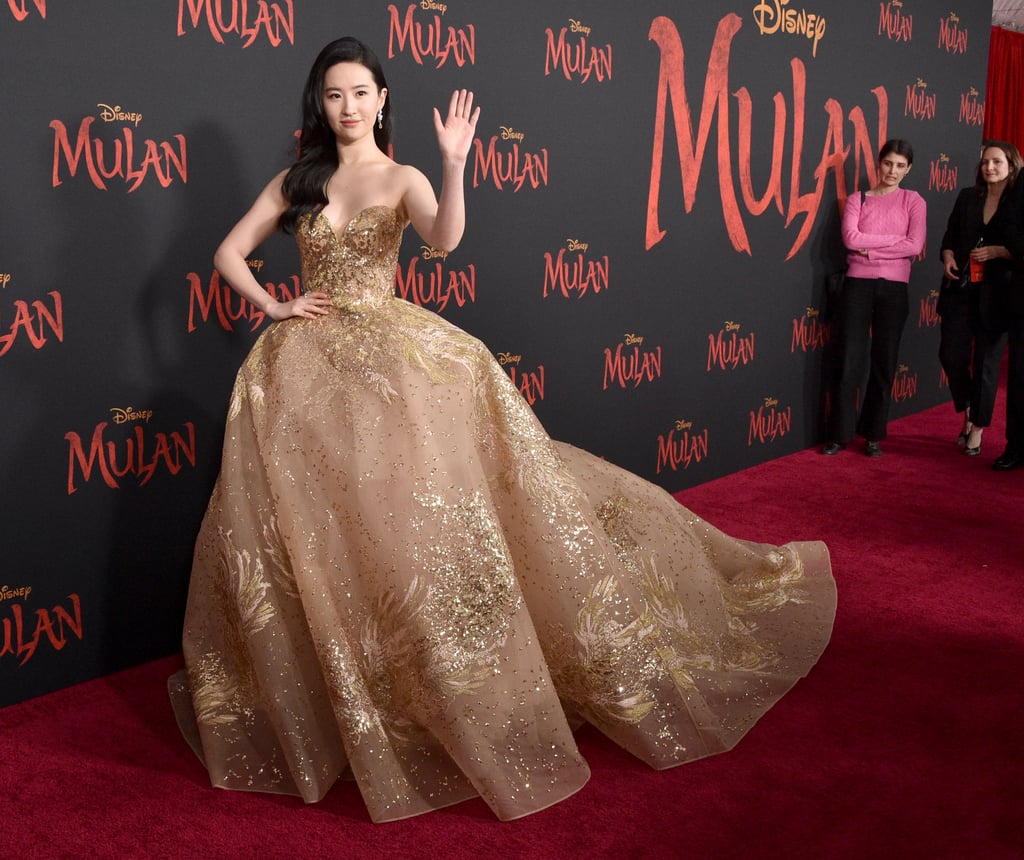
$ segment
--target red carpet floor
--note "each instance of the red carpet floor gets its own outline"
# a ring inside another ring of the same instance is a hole
[[[668,771],[652,772],[586,727],[578,734],[581,749],[594,771],[589,785],[564,803],[520,821],[501,824],[479,800],[403,822],[373,826],[352,783],[338,784],[321,804],[307,807],[294,799],[214,790],[175,727],[165,692],[165,678],[181,664],[172,657],[0,710],[0,857],[209,858],[748,858],[1021,858],[1024,846],[1024,470],[1000,475],[988,468],[1002,447],[1001,425],[989,429],[981,458],[967,458],[951,443],[958,426],[950,406],[895,421],[882,459],[872,460],[853,450],[828,459],[808,450],[681,493],[681,501],[730,533],[759,541],[823,538],[831,546],[840,606],[833,639],[818,666],[732,752]]]

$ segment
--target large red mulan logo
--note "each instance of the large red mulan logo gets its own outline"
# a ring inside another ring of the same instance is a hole
[[[87,483],[91,480],[95,468],[106,487],[119,490],[121,480],[129,476],[134,478],[137,486],[145,486],[161,468],[172,476],[178,474],[187,464],[196,467],[196,437],[194,423],[184,422],[182,431],[151,431],[148,427],[152,411],[137,410],[130,408],[112,408],[112,422],[117,425],[132,424],[131,433],[115,440],[106,438],[111,421],[102,421],[93,429],[91,439],[87,447],[79,433],[71,430],[64,435],[68,445],[68,463],[67,492],[69,496],[77,492],[76,477]]]
[[[698,432],[694,430],[693,421],[679,420],[667,434],[659,435],[656,466],[656,474],[660,474],[663,469],[677,471],[681,468],[685,470],[695,463],[699,463],[707,457],[709,449],[709,433],[707,428]]]
[[[34,610],[35,624],[32,628],[31,614],[26,613],[21,602],[13,602],[8,606],[7,601],[25,601],[33,589],[29,586],[12,589],[5,585],[0,592],[0,659],[10,656],[18,660],[18,665],[23,666],[34,656],[40,643],[45,641],[56,651],[61,651],[69,642],[69,633],[79,640],[83,640],[83,627],[80,597],[75,592],[67,596],[68,607],[57,605],[49,609],[42,608]]]
[[[286,0],[282,3],[261,0],[179,0],[177,27],[177,36],[181,37],[186,34],[186,23],[191,25],[192,30],[198,30],[203,19],[213,39],[220,44],[225,44],[225,35],[236,36],[243,40],[242,48],[250,47],[262,34],[272,47],[276,47],[286,40],[293,45],[295,30],[293,0]]]
[[[709,335],[709,344],[707,368],[709,372],[716,367],[725,370],[734,370],[740,365],[747,365],[755,359],[755,333],[740,334],[741,324],[731,321],[726,321],[720,331]]]
[[[429,0],[422,0],[417,4],[410,4],[405,8],[404,18],[396,5],[388,5],[389,21],[388,57],[393,58],[406,50],[417,64],[424,65],[426,60],[432,59],[436,68],[441,68],[451,60],[460,68],[467,64],[475,64],[476,54],[475,25],[469,24],[462,29],[443,25],[441,17],[447,10],[447,5]],[[415,17],[418,8],[435,13],[429,21],[422,22]]]
[[[534,189],[548,185],[549,169],[549,154],[546,148],[533,152],[519,146],[525,139],[525,133],[503,125],[500,129],[500,135],[492,135],[486,149],[479,138],[474,140],[475,155],[473,174],[473,188],[489,178],[498,190],[503,190],[507,187],[517,193],[525,184]],[[511,141],[511,152],[507,146],[498,149],[499,137],[503,142]]]
[[[609,288],[609,258],[606,254],[598,260],[588,260],[585,255],[590,245],[577,239],[568,239],[565,246],[555,256],[548,252],[544,253],[545,267],[543,290],[543,297],[560,293],[565,298],[571,297],[580,298],[590,293],[597,294]]]
[[[447,261],[448,253],[424,244],[419,255],[413,256],[404,272],[399,264],[396,271],[396,295],[405,300],[440,313],[454,300],[457,308],[476,301],[476,267],[472,263],[465,270],[446,269],[443,263]],[[420,261],[427,261],[421,269]]]
[[[939,295],[939,291],[935,289],[931,289],[926,297],[921,299],[919,310],[918,328],[932,328],[937,327],[940,323],[940,317],[937,311],[937,306]]]
[[[790,433],[792,428],[792,406],[781,407],[778,400],[773,397],[765,397],[763,402],[756,411],[750,411],[749,416],[748,439],[748,447],[752,447],[754,443],[767,444]]]
[[[569,19],[569,26],[563,26],[556,37],[551,27],[546,29],[545,76],[549,76],[554,71],[560,70],[567,80],[578,80],[581,84],[587,82],[593,76],[595,81],[600,82],[612,79],[612,45],[607,43],[602,47],[590,45],[586,40],[591,34],[590,27],[575,19]],[[577,38],[567,39],[570,32]]]
[[[791,354],[799,350],[806,353],[826,348],[831,342],[831,325],[822,321],[820,311],[816,308],[808,307],[801,317],[792,320]]]
[[[23,21],[28,17],[31,12],[28,0],[7,0],[8,7],[15,20],[19,22]],[[32,4],[41,18],[46,19],[46,0],[33,0]]]
[[[968,30],[960,26],[959,16],[952,12],[947,16],[939,20],[938,41],[938,47],[951,54],[966,54],[968,49]]]
[[[643,347],[644,337],[636,334],[626,334],[621,342],[614,349],[604,348],[604,359],[603,390],[607,390],[610,385],[617,385],[621,388],[631,387],[635,388],[646,382],[651,382],[662,376],[662,349],[660,345],[652,349]]]
[[[12,303],[14,309],[8,325],[4,318],[4,309],[0,306],[0,357],[5,356],[19,340],[27,341],[34,350],[41,350],[49,341],[47,330],[60,342],[64,340],[64,326],[62,296],[60,292],[55,290],[47,293],[49,304],[41,300],[28,301],[16,298]],[[11,281],[11,273],[0,273],[0,288],[5,289]]]
[[[902,402],[910,400],[917,394],[918,384],[918,372],[911,373],[909,367],[904,364],[900,364],[894,378],[891,390],[893,402]]]
[[[931,120],[935,118],[937,102],[937,94],[927,92],[927,83],[919,77],[913,85],[907,85],[904,112],[904,116],[920,120]]]
[[[197,273],[191,272],[185,276],[189,286],[189,307],[187,329],[189,333],[197,330],[199,322],[208,323],[214,318],[224,331],[235,332],[237,323],[244,322],[250,332],[255,331],[268,319],[265,313],[237,294],[220,276],[214,269],[204,291],[202,280]],[[287,283],[264,283],[268,293],[276,300],[283,302],[295,300],[302,292],[299,276],[293,274]],[[258,272],[263,266],[262,260],[248,260],[248,266]]]
[[[648,251],[666,237],[659,224],[662,166],[670,104],[677,144],[685,213],[692,211],[712,125],[717,114],[717,151],[718,185],[725,225],[734,250],[752,254],[737,197],[737,186],[747,212],[759,218],[772,204],[784,218],[787,229],[802,214],[803,222],[786,259],[792,259],[811,235],[831,172],[841,210],[847,198],[846,162],[852,152],[855,164],[852,176],[867,174],[869,186],[875,184],[877,173],[875,153],[887,136],[888,94],[883,86],[872,90],[878,109],[876,141],[870,138],[863,110],[856,105],[847,113],[837,99],[827,99],[824,104],[828,125],[818,164],[813,171],[815,184],[812,190],[801,194],[807,76],[805,65],[798,58],[791,59],[792,99],[791,143],[786,142],[789,114],[785,98],[780,91],[774,95],[774,129],[770,175],[762,196],[758,197],[752,181],[753,107],[748,89],[729,83],[731,42],[742,26],[742,19],[731,13],[719,22],[708,62],[696,140],[684,79],[684,50],[678,30],[672,20],[660,16],[653,21],[648,35],[661,51],[646,229],[646,247]],[[738,101],[738,181],[734,176],[729,107],[731,96]],[[787,146],[791,152],[788,204],[784,204],[783,181],[783,157]],[[853,144],[845,145],[844,122],[848,118],[853,128]]]
[[[889,0],[889,2],[880,3],[878,34],[886,36],[890,41],[903,42],[911,42],[913,37],[913,15],[904,13],[902,0]]]
[[[947,192],[957,191],[958,186],[958,166],[950,166],[950,157],[945,154],[940,154],[939,158],[931,160],[929,168],[928,190]]]
[[[513,384],[531,406],[544,399],[545,393],[545,366],[541,364],[531,371],[521,368],[522,355],[502,352],[496,355],[497,362],[506,369]]]
[[[957,121],[963,124],[977,126],[983,126],[985,113],[985,101],[979,101],[979,92],[975,87],[971,87],[966,93],[962,93],[960,99],[960,109]]]
[[[97,116],[86,116],[80,122],[74,146],[64,122],[54,119],[49,124],[54,131],[52,187],[56,188],[62,184],[61,165],[66,165],[69,174],[74,178],[83,162],[89,178],[95,187],[101,190],[108,190],[106,182],[117,178],[127,184],[129,192],[137,190],[146,179],[152,178],[162,187],[167,188],[178,178],[183,183],[187,183],[187,143],[184,134],[175,134],[171,141],[136,140],[135,131],[142,120],[142,113],[100,103],[98,116],[105,123],[118,123],[121,127],[121,137],[108,141],[93,134],[93,126]]]

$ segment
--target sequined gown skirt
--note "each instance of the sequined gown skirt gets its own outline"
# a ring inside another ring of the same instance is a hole
[[[579,449],[551,441],[500,366],[480,342],[428,311],[390,297],[372,306],[337,309],[324,318],[276,323],[261,336],[238,374],[229,409],[221,470],[197,540],[183,638],[186,669],[169,682],[178,721],[217,787],[293,794],[316,802],[342,774],[354,777],[374,821],[401,819],[480,795],[502,820],[533,813],[577,791],[590,775],[569,728],[583,719],[654,768],[665,768],[729,749],[816,662],[830,635],[836,600],[827,551],[821,542],[769,547],[730,538],[683,507],[664,491]]]

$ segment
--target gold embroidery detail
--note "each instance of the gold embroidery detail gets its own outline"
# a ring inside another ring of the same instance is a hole
[[[680,690],[696,689],[696,675],[711,672],[761,671],[777,663],[777,650],[757,638],[756,616],[805,599],[806,595],[797,585],[803,578],[803,564],[792,550],[773,550],[765,556],[751,556],[752,569],[721,585],[727,616],[726,630],[718,634],[700,628],[689,616],[672,583],[658,572],[653,558],[643,555],[633,533],[634,506],[628,498],[616,494],[597,508],[598,518],[615,547],[619,559],[634,579],[641,605],[631,606],[613,577],[602,578],[584,598],[571,639],[564,633],[558,638],[556,684],[561,694],[584,712],[599,719],[639,723],[656,706],[655,681],[666,673]]]
[[[263,576],[263,564],[259,554],[254,558],[247,549],[238,550],[232,545],[231,532],[220,529],[217,534],[220,545],[220,575],[217,581],[218,603],[224,618],[225,657],[236,669],[229,671],[220,657],[214,654],[206,654],[190,676],[198,722],[213,725],[232,724],[251,715],[256,696],[257,683],[249,656],[248,640],[265,628],[273,616],[275,608],[265,599],[269,586]]]

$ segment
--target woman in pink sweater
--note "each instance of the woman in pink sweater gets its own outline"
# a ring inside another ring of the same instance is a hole
[[[835,456],[858,434],[866,440],[865,454],[876,457],[881,455],[880,441],[885,438],[892,388],[903,329],[909,313],[908,285],[911,263],[924,249],[926,229],[926,202],[917,192],[901,189],[900,184],[912,167],[913,151],[907,140],[891,139],[880,150],[877,182],[868,192],[848,197],[842,217],[842,238],[847,251],[848,270],[839,304],[838,323],[838,379],[831,405],[830,440],[821,453]]]

